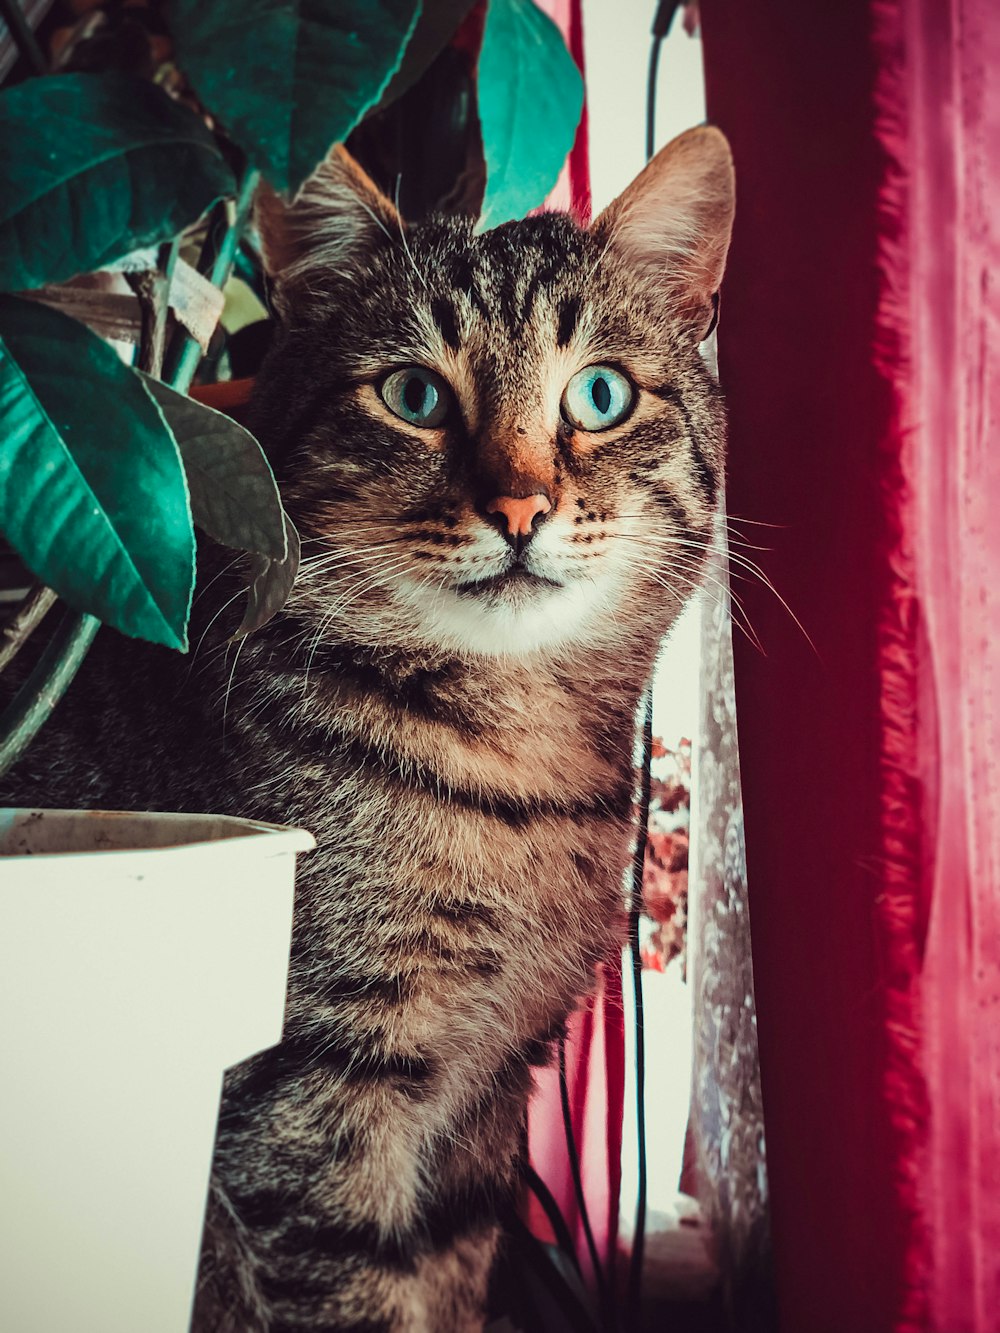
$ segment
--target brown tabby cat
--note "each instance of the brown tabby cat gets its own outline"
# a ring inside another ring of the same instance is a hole
[[[258,217],[283,331],[257,383],[254,426],[270,455],[307,556],[288,608],[263,631],[233,645],[242,578],[218,551],[205,552],[194,661],[105,632],[56,716],[0,793],[9,803],[215,811],[308,826],[319,848],[301,863],[284,1042],[231,1072],[225,1090],[195,1317],[198,1333],[456,1333],[481,1329],[500,1206],[517,1188],[522,1125],[532,1074],[622,927],[622,876],[629,846],[634,712],[660,640],[698,581],[723,458],[723,407],[699,354],[722,274],[733,214],[732,161],[721,133],[702,127],[670,144],[588,231],[561,214],[540,216],[474,236],[470,222],[450,219],[408,227],[341,149],[332,154],[290,210],[264,199]]]

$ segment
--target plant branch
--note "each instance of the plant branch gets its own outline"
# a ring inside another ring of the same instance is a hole
[[[167,305],[166,298],[167,280],[161,269],[157,269],[134,272],[129,272],[124,275],[139,303],[141,318],[141,328],[138,361],[140,369],[158,378],[161,374],[165,344]]]
[[[239,244],[250,218],[254,198],[260,177],[257,171],[249,168],[245,173],[234,205],[227,206],[231,209],[230,220],[213,256],[207,242],[199,268],[216,287],[223,288],[231,272]],[[186,392],[189,388],[202,358],[202,352],[197,340],[185,331],[171,348],[167,358],[167,382],[178,391]]]
[[[49,717],[77,672],[100,625],[96,617],[67,609],[54,634],[28,678],[4,711],[2,733],[0,737],[0,774],[5,773],[17,760]]]
[[[36,585],[32,590],[13,618],[0,630],[0,671],[2,671],[16,655],[57,599],[56,594],[45,585]]]
[[[19,54],[37,75],[48,73],[48,62],[23,12],[19,0],[0,0],[0,14],[8,29]]]

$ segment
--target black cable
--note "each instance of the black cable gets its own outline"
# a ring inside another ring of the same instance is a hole
[[[516,1246],[518,1255],[530,1267],[549,1290],[561,1314],[565,1316],[575,1333],[599,1333],[589,1311],[546,1252],[544,1247],[533,1235],[519,1216],[514,1212],[506,1222],[507,1234]]]
[[[641,1313],[641,1291],[647,1205],[647,1167],[645,1101],[645,1066],[642,967],[639,932],[651,797],[652,717],[652,685],[644,697],[638,821],[633,859],[629,915],[629,942],[635,1013],[635,1059],[637,1150],[637,1195],[635,1225],[629,1263],[626,1328],[633,1333],[638,1330]]]
[[[629,910],[629,945],[634,998],[637,1153],[637,1190],[635,1224],[630,1255],[626,1304],[626,1328],[632,1333],[636,1333],[640,1326],[642,1277],[645,1243],[648,1168],[646,1145],[644,1011],[639,924],[643,899],[643,884],[651,800],[651,774],[653,711],[651,683],[643,703],[642,747],[640,761],[640,793]],[[655,111],[660,48],[672,25],[680,0],[659,0],[654,15],[647,87],[645,153],[648,162],[655,152]]]
[[[681,0],[659,0],[654,16],[651,30],[653,38],[650,54],[647,88],[645,153],[647,161],[652,158],[655,150],[655,112],[657,77],[661,43],[668,35],[676,12],[681,4]]]
[[[614,1328],[613,1306],[609,1299],[609,1292],[595,1242],[583,1189],[581,1167],[574,1134],[569,1099],[566,1060],[566,1040],[564,1035],[559,1036],[558,1046],[559,1084],[565,1135],[575,1196],[588,1251],[595,1276],[600,1306],[607,1328]]]
[[[567,1224],[554,1197],[543,1180],[529,1163],[525,1163],[524,1174],[526,1183],[542,1207],[551,1225],[559,1247],[570,1261],[578,1273],[581,1271],[575,1245]]]
[[[659,0],[655,13],[651,29],[653,36],[660,39],[665,38],[669,33],[676,12],[685,0]]]
[[[655,97],[660,49],[663,38],[654,34],[654,38],[651,46],[647,86],[645,155],[648,162],[655,152]]]

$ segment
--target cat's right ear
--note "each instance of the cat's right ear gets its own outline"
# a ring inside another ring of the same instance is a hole
[[[704,336],[723,274],[733,225],[734,201],[734,176],[732,156],[725,136],[713,126],[699,126],[684,132],[660,151],[628,187],[593,223],[592,233],[626,262],[639,279],[660,295],[698,338]]]
[[[261,186],[256,197],[254,220],[258,231],[265,271],[271,282],[272,300],[278,313],[285,316],[292,307],[308,306],[323,293],[324,277],[362,264],[366,253],[381,239],[399,236],[403,225],[397,210],[342,145],[337,144],[302,186],[289,205],[267,184]]]

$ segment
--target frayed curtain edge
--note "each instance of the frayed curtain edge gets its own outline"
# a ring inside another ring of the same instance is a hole
[[[925,1333],[929,1306],[929,1233],[922,1204],[929,1100],[921,1060],[920,978],[922,947],[922,800],[919,759],[919,601],[909,532],[912,498],[907,469],[913,365],[910,304],[908,88],[906,83],[905,0],[872,0],[872,42],[878,69],[874,91],[875,135],[884,156],[877,217],[879,288],[873,348],[875,368],[889,386],[891,406],[877,461],[884,533],[883,587],[877,622],[877,662],[880,708],[880,891],[874,906],[881,951],[886,1053],[884,1090],[894,1142],[893,1187],[908,1229],[900,1306],[895,1319],[896,1333]]]

